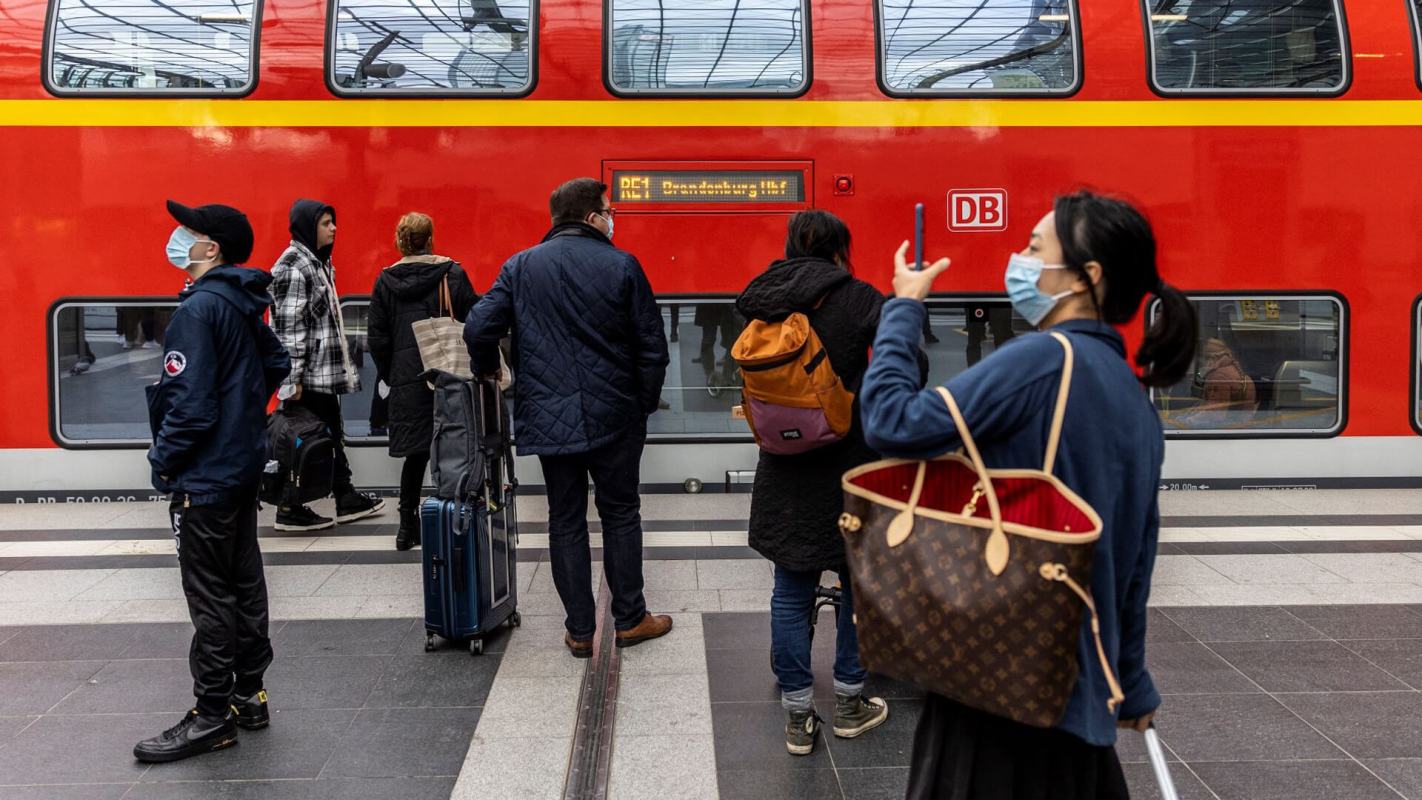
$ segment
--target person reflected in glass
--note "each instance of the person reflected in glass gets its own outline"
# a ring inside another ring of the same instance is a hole
[[[421,543],[419,509],[433,436],[434,393],[422,376],[425,371],[412,323],[445,315],[463,321],[479,299],[466,272],[456,260],[435,253],[433,219],[424,213],[410,212],[401,217],[395,229],[395,244],[402,257],[379,274],[372,290],[367,340],[377,373],[379,386],[388,387],[388,396],[382,401],[378,392],[372,400],[372,427],[376,409],[384,405],[389,455],[403,459],[399,501],[399,526],[395,542],[396,550],[407,550]],[[448,302],[441,300],[446,286]]]
[[[968,341],[965,354],[968,366],[972,366],[982,360],[982,345],[990,328],[994,352],[1015,335],[1012,329],[1012,314],[1010,306],[989,305],[989,306],[968,306],[966,324],[968,336]]]
[[[1161,701],[1145,660],[1146,612],[1159,531],[1158,487],[1164,452],[1163,424],[1142,385],[1162,388],[1182,380],[1193,364],[1197,330],[1194,305],[1157,272],[1155,239],[1146,217],[1126,202],[1086,192],[1060,197],[1033,230],[1027,247],[1009,258],[1004,280],[1014,310],[1040,332],[1019,336],[947,383],[989,468],[1042,468],[1064,362],[1063,349],[1046,331],[1066,335],[1075,352],[1075,369],[1053,474],[1098,512],[1104,528],[1095,546],[1090,590],[1100,617],[1100,636],[1121,692],[1111,692],[1088,617],[1080,630],[1079,676],[1061,720],[1052,728],[1036,728],[982,712],[930,693],[916,731],[907,796],[910,800],[937,798],[1040,800],[1065,797],[1126,798],[1129,791],[1114,747],[1117,727],[1145,731]],[[957,426],[937,388],[920,389],[913,358],[925,309],[922,300],[950,263],[946,257],[918,272],[905,263],[908,241],[898,251],[893,285],[898,298],[886,304],[861,397],[866,442],[889,457],[933,458],[963,445]],[[1117,326],[1129,323],[1152,294],[1161,307],[1134,356],[1135,374]]]
[[[712,398],[719,397],[723,388],[732,383],[734,366],[730,361],[729,355],[735,340],[744,326],[731,303],[701,303],[696,305],[693,322],[701,331],[699,356],[692,361],[701,365],[704,373],[708,393]],[[724,362],[717,357],[716,348],[718,335],[725,354]]]

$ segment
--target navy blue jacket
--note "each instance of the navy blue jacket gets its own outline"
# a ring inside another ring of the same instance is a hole
[[[194,505],[227,503],[254,496],[265,464],[266,403],[290,370],[290,359],[277,338],[261,318],[273,301],[266,289],[273,279],[265,271],[224,265],[213,269],[180,294],[181,301],[167,328],[160,382],[148,388],[149,414],[154,440],[148,455],[156,490],[184,497]]]
[[[1095,552],[1091,590],[1100,616],[1102,639],[1126,695],[1119,716],[1131,720],[1155,709],[1161,701],[1144,663],[1147,603],[1158,538],[1159,517],[1157,497],[1164,445],[1160,418],[1125,360],[1124,341],[1113,328],[1093,321],[1069,321],[1053,328],[1069,337],[1075,353],[1075,366],[1055,470],[1056,475],[1096,510],[1105,524]],[[989,468],[1041,468],[1064,357],[1060,344],[1043,332],[1015,338],[947,383]],[[933,388],[920,391],[915,357],[926,314],[923,303],[899,298],[886,303],[860,400],[867,443],[891,457],[928,458],[957,448],[962,444],[944,401]],[[1086,616],[1078,649],[1081,675],[1059,727],[1095,746],[1114,744],[1116,718],[1107,710],[1108,689]]]
[[[503,266],[494,284],[469,313],[464,332],[476,373],[490,374],[498,369],[497,343],[512,329],[510,366],[514,374],[514,409],[517,447],[521,454],[556,455],[588,452],[625,435],[643,436],[647,417],[657,409],[669,357],[660,314],[647,279],[635,257],[614,247],[600,231],[584,223],[556,225],[539,245],[513,255]]]

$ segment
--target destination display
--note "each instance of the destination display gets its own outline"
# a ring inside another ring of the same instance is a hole
[[[744,204],[805,202],[804,172],[800,170],[627,170],[613,169],[612,203],[731,203]]]

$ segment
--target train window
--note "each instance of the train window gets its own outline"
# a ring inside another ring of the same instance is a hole
[[[794,95],[803,91],[809,86],[808,7],[806,0],[761,0],[751,5],[734,0],[609,0],[607,81],[612,92],[623,94],[747,94]]]
[[[44,84],[55,95],[96,94],[170,93],[192,95],[242,95],[255,86],[256,33],[260,4],[251,0],[110,0],[100,3],[83,0],[58,0],[51,6],[51,25]]]
[[[346,333],[349,352],[359,376],[361,391],[340,396],[345,440],[357,444],[385,444],[388,420],[386,399],[380,396],[375,365],[369,351],[367,336],[370,302],[368,297],[341,297],[342,320]]]
[[[167,299],[65,301],[52,307],[49,323],[52,431],[61,445],[146,445],[151,437],[144,387],[159,379],[166,328],[177,303]]]
[[[395,0],[338,0],[331,4],[328,64],[331,87],[338,94],[466,95],[471,94],[518,95],[532,90],[537,26],[536,0],[422,0],[408,3]]]
[[[670,358],[659,409],[648,421],[648,431],[652,438],[750,438],[746,421],[732,417],[732,408],[741,403],[741,383],[739,370],[730,357],[730,349],[746,323],[734,307],[734,296],[662,298],[658,299],[668,339]]]
[[[965,3],[960,0],[880,0],[877,4],[877,27],[880,80],[884,91],[892,95],[921,94],[955,95],[974,94],[1067,94],[1075,90],[1079,83],[1080,45],[1074,0],[987,0]]]
[[[1345,89],[1349,79],[1343,18],[1336,0],[1143,0],[1150,27],[1151,82],[1158,92],[1177,94],[1295,93],[1336,94]]]
[[[968,299],[964,298],[930,297],[926,303],[928,314],[923,332],[925,352],[929,362],[928,386],[941,385],[987,356],[1014,337],[1035,329],[1015,313],[1007,299],[999,296]]]
[[[1342,429],[1347,381],[1343,355],[1346,351],[1346,308],[1341,298],[1330,296],[1239,296],[1192,297],[1199,319],[1199,339],[1194,367],[1177,385],[1151,391],[1167,431],[1177,435],[1199,434],[1248,436],[1269,435],[1332,435]]]

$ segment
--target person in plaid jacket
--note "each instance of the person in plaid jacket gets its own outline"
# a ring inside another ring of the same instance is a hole
[[[285,404],[305,406],[329,427],[336,445],[333,484],[337,518],[323,517],[306,506],[279,506],[274,528],[284,531],[304,531],[324,529],[375,514],[383,508],[384,500],[355,490],[344,446],[339,395],[360,391],[359,378],[348,347],[330,258],[336,235],[335,211],[331,206],[315,200],[299,199],[291,206],[289,227],[293,238],[272,269],[274,305],[271,318],[274,331],[291,356],[292,370],[277,394]]]

